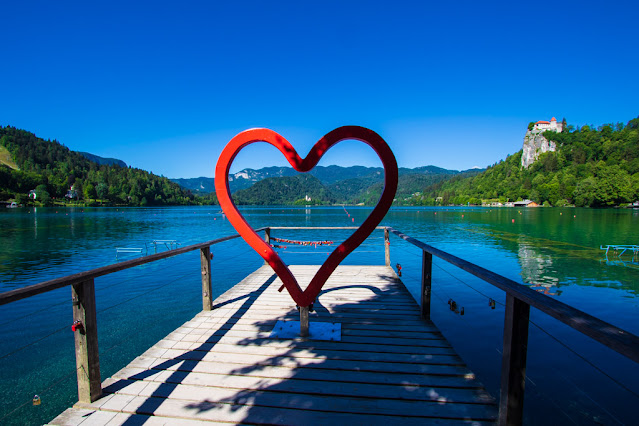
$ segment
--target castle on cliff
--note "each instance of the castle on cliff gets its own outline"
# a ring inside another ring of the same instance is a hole
[[[551,140],[547,140],[542,133],[548,130],[557,132],[561,132],[563,129],[563,123],[559,123],[554,116],[550,121],[537,121],[531,129],[527,131],[524,138],[521,162],[522,167],[527,168],[543,153],[556,151],[557,147],[555,142]]]
[[[559,132],[563,131],[563,127],[562,123],[557,122],[556,118],[553,116],[550,122],[541,120],[535,123],[533,129],[541,132],[548,130]]]

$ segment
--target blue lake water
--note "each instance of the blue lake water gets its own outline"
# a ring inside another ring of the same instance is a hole
[[[383,222],[434,246],[520,282],[633,333],[639,335],[638,307],[639,267],[628,255],[621,259],[610,253],[607,261],[600,244],[639,244],[639,210],[468,208],[421,208],[393,208]],[[148,208],[4,209],[0,213],[0,292],[140,256],[136,253],[116,256],[116,247],[146,247],[153,253],[152,240],[177,240],[183,246],[236,233],[215,207]],[[531,315],[525,409],[528,424],[636,424],[634,408],[639,401],[639,366],[533,308]],[[0,424],[43,424],[77,401],[70,289],[64,288],[0,307]],[[201,309],[199,255],[197,251],[95,279],[102,379],[107,378]],[[501,291],[436,258],[433,269],[432,318],[472,370],[494,396],[498,397],[505,295]],[[361,224],[371,210],[363,207],[331,208],[250,207],[241,209],[252,226],[348,226]],[[212,246],[214,297],[222,293],[262,264],[262,260],[239,239]],[[421,251],[391,235],[391,265],[402,264],[403,282],[416,297],[420,286]],[[383,231],[376,232],[344,262],[350,264],[383,264]],[[289,264],[316,264],[325,261],[329,247],[290,247],[280,253]],[[297,240],[344,240],[350,231],[274,230],[272,236]],[[450,298],[465,310],[463,316],[448,309]],[[43,403],[34,407],[31,401],[36,393]],[[489,306],[489,298],[495,299],[495,310]]]

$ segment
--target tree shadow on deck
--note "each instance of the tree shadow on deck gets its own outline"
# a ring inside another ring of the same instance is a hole
[[[236,317],[232,315],[198,347],[185,352],[179,356],[150,366],[142,372],[129,376],[125,379],[115,381],[107,386],[104,390],[105,394],[116,393],[147,379],[163,371],[170,371],[169,376],[165,378],[163,383],[158,386],[136,410],[136,413],[145,414],[152,414],[159,408],[165,398],[168,398],[196,367],[205,355],[212,350],[216,342],[226,335],[236,321]],[[265,279],[258,289],[241,296],[213,305],[214,310],[239,301],[244,300],[241,306],[237,309],[237,313],[247,310],[276,279],[277,275],[273,274]],[[121,424],[136,425],[144,423],[146,418],[132,416]]]
[[[205,396],[183,407],[193,412],[194,418],[210,420],[225,420],[255,424],[294,424],[357,423],[384,424],[400,421],[404,424],[422,424],[428,420],[458,423],[494,422],[497,412],[494,399],[485,392],[432,323],[419,319],[419,308],[395,275],[378,275],[377,279],[391,285],[381,288],[365,284],[340,285],[324,289],[320,294],[310,317],[310,322],[339,322],[342,326],[342,342],[295,339],[275,339],[266,336],[276,325],[272,319],[254,322],[254,336],[242,338],[235,343],[243,352],[245,362],[227,363],[230,369],[217,399]],[[277,316],[278,320],[296,321],[300,318],[291,301],[291,309]],[[291,298],[284,292],[281,297]]]

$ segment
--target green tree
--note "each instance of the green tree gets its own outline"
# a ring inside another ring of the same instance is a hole
[[[109,192],[109,188],[106,183],[102,182],[101,182],[97,185],[96,189],[97,197],[100,199],[107,199]]]
[[[93,184],[89,183],[85,185],[84,190],[84,197],[87,199],[95,199],[97,196],[96,190]]]
[[[36,187],[35,192],[36,196],[35,200],[40,203],[44,205],[49,205],[51,201],[51,198],[46,185],[42,184]]]

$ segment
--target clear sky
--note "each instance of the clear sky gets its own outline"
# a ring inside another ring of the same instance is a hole
[[[127,1],[7,1],[1,6],[0,45],[0,124],[26,129],[45,139],[56,139],[71,149],[124,160],[127,164],[170,177],[213,176],[218,154],[231,137],[245,128],[268,127],[288,138],[303,157],[323,134],[339,126],[350,124],[366,126],[382,134],[393,150],[401,167],[432,165],[459,170],[490,165],[521,149],[525,128],[530,121],[566,118],[573,125],[625,122],[639,115],[639,37],[637,22],[639,2],[413,1],[296,1],[203,1],[199,2]],[[379,160],[361,143],[349,142],[335,147],[320,164],[379,165]],[[236,159],[233,170],[285,164],[283,157],[262,144],[248,147]]]

